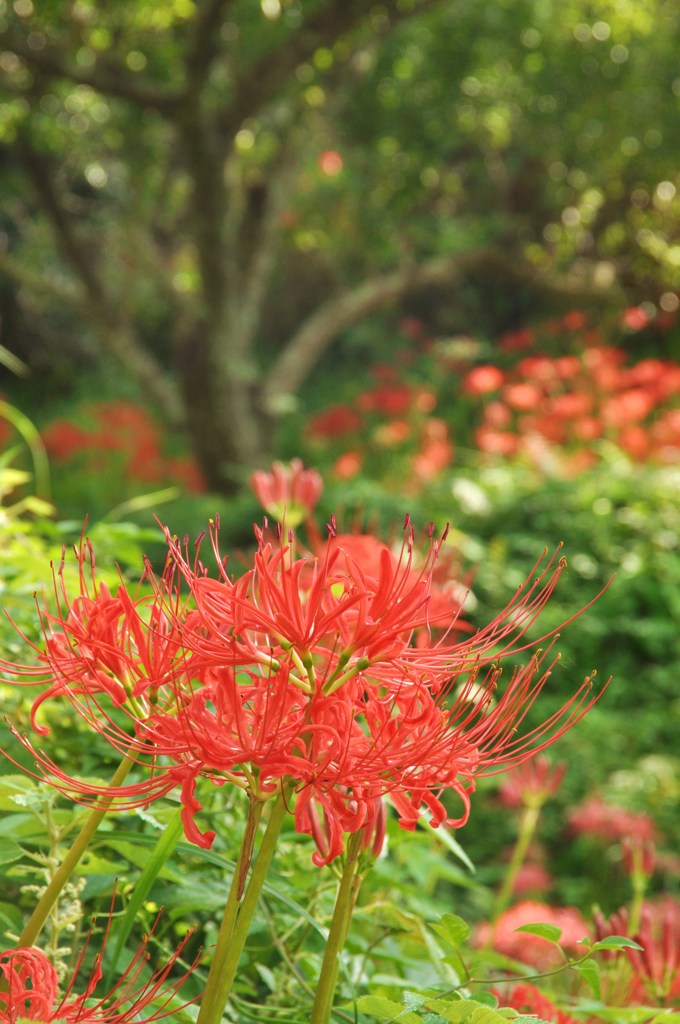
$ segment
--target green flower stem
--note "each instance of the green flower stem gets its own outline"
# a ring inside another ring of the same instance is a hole
[[[533,803],[525,806],[520,820],[518,836],[502,883],[496,896],[491,917],[492,926],[489,944],[492,944],[495,932],[495,927],[498,920],[508,907],[511,899],[517,875],[525,859],[539,821],[542,803]]]
[[[361,835],[358,833],[351,836],[348,842],[345,862],[339,885],[332,919],[310,1019],[310,1024],[325,1024],[329,1021],[336,988],[339,965],[339,957],[348,935],[352,914],[362,879],[358,871],[358,860],[361,849]]]
[[[16,944],[17,948],[29,947],[34,944],[62,890],[68,881],[110,807],[112,798],[104,795],[96,803],[87,818],[81,830],[43,893]],[[131,758],[124,757],[113,776],[110,783],[112,789],[118,786],[124,781],[134,762]]]
[[[252,849],[255,832],[264,804],[259,801],[251,805],[251,819],[257,814],[257,820],[249,821],[227,900],[196,1024],[220,1024],[237,970],[250,927],[288,808],[289,788],[285,787],[272,805],[269,819],[245,892],[241,895]]]
[[[644,870],[641,863],[637,863],[634,867],[632,875],[632,887],[633,891],[632,898],[629,908],[628,927],[627,934],[632,936],[636,934],[639,929],[641,920],[643,906],[649,880],[648,876]]]

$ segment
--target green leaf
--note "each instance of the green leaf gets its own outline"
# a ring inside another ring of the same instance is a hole
[[[405,1007],[411,1011],[420,1011],[428,1001],[427,997],[412,991],[405,991],[403,997]]]
[[[386,1021],[391,1021],[397,1018],[405,1024],[421,1024],[422,1018],[418,1015],[410,1011],[405,1011],[402,1005],[386,997],[377,995],[367,995],[359,998],[356,1004],[359,1011]]]
[[[507,1018],[496,1010],[481,1004],[475,1000],[464,999],[452,1001],[448,1000],[433,999],[428,1002],[428,1008],[435,1011],[452,1024],[507,1024]]]
[[[432,930],[447,942],[457,948],[464,944],[470,936],[471,930],[469,925],[463,919],[456,915],[452,914],[444,914],[437,923],[431,925]]]
[[[45,796],[39,789],[37,783],[27,776],[17,775],[6,775],[0,781],[0,811],[13,811],[18,806],[44,805]]]
[[[547,923],[528,923],[515,929],[514,931],[528,933],[547,940],[554,943],[558,943],[562,933],[562,929],[555,925]]]
[[[0,903],[0,931],[7,936],[11,933],[17,935],[21,932],[24,918],[20,910],[12,904],[6,903]]]
[[[532,1015],[527,1015],[517,1014],[510,1017],[512,1024],[552,1024],[552,1022],[545,1021],[545,1019]]]
[[[588,958],[579,963],[578,962],[570,965],[581,974],[591,990],[596,999],[601,999],[600,968],[599,964],[593,958]]]
[[[593,944],[592,951],[597,950],[606,949],[613,950],[631,948],[639,950],[644,948],[628,937],[615,935],[609,936]]]
[[[0,838],[0,864],[5,864],[13,862],[19,859],[23,856],[23,850],[18,844],[11,840],[6,838]]]
[[[163,867],[177,845],[183,833],[181,814],[177,811],[159,838],[154,849],[147,855],[146,864],[138,880],[124,915],[118,922],[114,933],[115,937],[108,970],[114,973],[121,957],[125,943],[135,923],[138,913]]]
[[[421,818],[421,824],[429,830],[433,836],[441,842],[456,857],[462,862],[471,873],[475,874],[475,866],[461,845],[454,837],[450,831],[445,828],[435,828],[427,821]]]

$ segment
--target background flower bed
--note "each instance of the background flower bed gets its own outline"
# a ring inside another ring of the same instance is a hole
[[[546,626],[559,624],[617,573],[611,587],[559,640],[563,657],[555,676],[571,683],[595,667],[616,680],[607,697],[554,752],[570,764],[564,781],[547,806],[522,884],[514,899],[532,898],[528,916],[549,921],[552,907],[576,908],[587,922],[596,903],[609,915],[629,899],[631,884],[619,840],[632,822],[653,822],[659,848],[649,894],[677,894],[678,762],[676,747],[678,640],[671,619],[677,603],[680,478],[666,464],[634,463],[612,444],[603,448],[596,465],[575,475],[546,475],[540,466],[486,456],[475,464],[444,470],[408,497],[415,514],[453,523],[450,543],[474,594],[470,620],[484,622],[507,598],[541,548],[563,540],[570,567],[547,613]],[[445,961],[453,949],[432,928],[444,910],[476,923],[489,918],[517,828],[517,814],[500,804],[497,784],[489,780],[481,789],[469,826],[455,837],[421,831],[408,835],[389,825],[390,859],[378,867],[366,888],[349,948],[343,992],[359,998],[366,979],[387,1005],[409,991],[454,983]],[[297,1020],[323,950],[318,921],[330,912],[333,886],[324,878],[310,890],[309,850],[291,834],[284,836],[282,866],[267,892],[237,992],[236,1005],[245,1018]],[[162,902],[167,912],[153,938],[159,952],[172,946],[188,924],[199,928],[186,956],[193,956],[200,941],[210,943],[221,901],[215,882],[236,854],[225,842],[213,851],[199,851],[177,840],[190,870],[178,872],[168,863],[141,904],[128,944],[131,950]],[[56,856],[55,831],[71,822],[70,811],[9,770],[0,790],[6,828],[3,871],[8,900],[0,908],[7,929],[15,932],[33,894],[22,887],[40,880],[41,868],[27,861],[22,849]],[[83,865],[85,886],[79,897],[87,908],[102,908],[116,877],[123,893],[137,881],[150,853],[174,812],[155,809],[111,818]],[[68,529],[9,515],[6,520],[4,578],[18,623],[30,630],[33,589],[45,582],[44,567]],[[321,516],[335,510],[350,523],[398,521],[404,498],[386,485],[359,475],[328,488],[322,500]],[[75,737],[79,771],[106,776],[114,769],[108,754],[85,735],[73,734],[73,721],[57,712],[50,717],[58,750],[70,758]],[[99,527],[98,553],[133,566],[143,547],[153,551],[156,533],[130,525]],[[562,1006],[567,996],[588,1000],[589,986],[574,988],[572,975],[542,986]],[[590,825],[578,829],[571,819],[593,796],[616,810],[590,815]],[[63,921],[51,938],[55,948],[72,946],[71,922]],[[245,502],[223,515],[240,537]],[[5,625],[5,644],[17,651],[17,636]],[[223,799],[213,798],[213,812],[225,823]],[[236,825],[242,812],[236,802],[226,810]],[[14,707],[18,723],[26,722],[27,704]],[[361,1003],[367,1021],[380,1004]],[[52,852],[44,847],[46,827],[53,833]],[[200,990],[200,972],[189,981],[190,990]],[[468,948],[463,958],[479,963],[479,954]],[[8,708],[18,695],[4,686]],[[519,976],[535,969],[513,965]]]

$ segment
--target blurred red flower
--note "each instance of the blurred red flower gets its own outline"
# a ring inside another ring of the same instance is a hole
[[[307,434],[312,437],[331,438],[343,436],[361,429],[362,420],[358,413],[348,406],[339,404],[331,406],[322,412],[315,415],[309,420],[306,430]]]
[[[587,320],[587,316],[583,311],[573,310],[564,315],[562,320],[562,324],[566,330],[580,331],[586,326]]]
[[[359,473],[362,467],[363,461],[362,457],[358,451],[349,451],[338,457],[333,466],[333,473],[338,479],[343,480],[351,479]]]
[[[632,812],[618,806],[606,803],[601,797],[593,796],[568,814],[568,823],[572,832],[581,835],[588,835],[609,842],[618,841],[632,834],[649,839],[656,838],[656,828],[652,819],[648,815]]]
[[[562,930],[559,942],[561,948],[570,951],[577,951],[581,940],[589,934],[589,928],[581,913],[574,907],[554,907],[538,901],[524,900],[505,911],[495,924],[483,924],[476,930],[476,945],[484,945],[490,941],[495,949],[507,956],[530,965],[540,971],[548,971],[564,962],[563,952],[551,942],[537,935],[515,930],[522,926],[532,924],[551,924]]]
[[[643,308],[639,307],[630,307],[624,311],[621,317],[621,322],[624,327],[632,331],[637,331],[641,330],[649,324],[651,320],[650,316]]]
[[[251,475],[250,482],[251,489],[265,511],[279,522],[286,521],[287,526],[295,528],[309,516],[318,503],[323,490],[323,479],[316,469],[305,469],[301,460],[296,458],[287,465],[277,461],[273,463],[270,471],[257,470]]]
[[[474,368],[464,377],[461,383],[461,388],[464,393],[475,395],[480,395],[499,390],[504,382],[505,376],[503,372],[496,365],[482,365]]]
[[[362,410],[382,413],[389,416],[399,416],[404,414],[411,408],[415,396],[414,389],[408,385],[390,384],[392,385],[383,385],[367,391],[360,395],[357,399],[357,406]]]
[[[567,770],[567,762],[552,763],[548,757],[538,756],[508,773],[499,787],[499,800],[506,807],[540,806],[559,789]]]

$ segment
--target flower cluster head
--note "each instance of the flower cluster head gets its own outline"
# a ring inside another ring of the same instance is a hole
[[[650,815],[634,812],[607,802],[595,794],[570,812],[568,821],[571,831],[579,835],[586,835],[607,842],[620,841],[635,834],[639,839],[652,840],[656,837],[656,827]]]
[[[269,472],[258,470],[253,473],[250,479],[250,486],[264,510],[278,522],[285,523],[287,527],[294,529],[310,516],[317,504],[323,490],[323,479],[317,470],[304,468],[300,459],[294,459],[287,465],[276,461]]]
[[[424,814],[434,826],[458,827],[466,823],[477,778],[517,767],[546,747],[583,716],[598,697],[589,677],[566,697],[562,707],[537,724],[527,718],[558,660],[551,652],[554,630],[537,640],[528,637],[566,565],[559,553],[538,564],[495,620],[471,633],[462,621],[460,601],[433,580],[443,541],[430,526],[428,557],[418,564],[414,554],[415,530],[407,516],[399,555],[378,543],[338,534],[331,520],[326,541],[312,554],[297,552],[294,533],[256,528],[256,549],[244,573],[232,575],[218,545],[219,523],[211,523],[209,535],[218,572],[211,574],[191,546],[166,530],[167,562],[160,576],[147,567],[140,596],[132,597],[122,582],[115,596],[88,575],[93,555],[85,542],[77,552],[82,570],[80,592],[72,601],[61,591],[58,613],[41,612],[45,637],[37,668],[3,667],[23,682],[44,681],[36,709],[49,697],[65,697],[94,730],[137,764],[136,779],[112,791],[69,776],[48,755],[21,739],[35,757],[40,774],[71,798],[90,804],[103,795],[124,807],[140,806],[179,787],[186,837],[203,848],[211,845],[215,832],[202,832],[195,818],[201,809],[198,779],[239,787],[257,801],[285,792],[298,830],[316,839],[315,863],[326,863],[343,852],[346,836],[360,832],[377,850],[384,827],[384,799],[394,806],[402,828],[413,829]]]
[[[625,908],[606,918],[599,910],[595,914],[595,939],[600,940],[612,934],[627,936],[634,940],[640,948],[626,948],[625,952],[630,968],[630,977],[624,998],[627,1003],[666,1006],[680,1006],[680,902],[667,896],[657,902],[645,901],[642,906],[639,929],[631,936],[628,915]]]
[[[555,765],[546,756],[538,756],[511,771],[504,779],[499,789],[499,799],[505,807],[541,807],[547,799],[558,791],[567,770],[567,762],[561,762]]]
[[[177,977],[170,977],[189,937],[181,942],[167,963],[142,980],[148,959],[149,934],[138,948],[126,972],[114,987],[101,996],[95,993],[103,977],[102,962],[103,950],[96,956],[94,964],[80,994],[76,993],[87,946],[79,953],[74,971],[63,995],[59,995],[58,974],[45,954],[37,948],[21,948],[0,952],[0,976],[3,980],[0,990],[0,1024],[21,1024],[25,1021],[62,1024],[146,1024],[173,1016],[179,1010],[175,997],[196,963]]]

